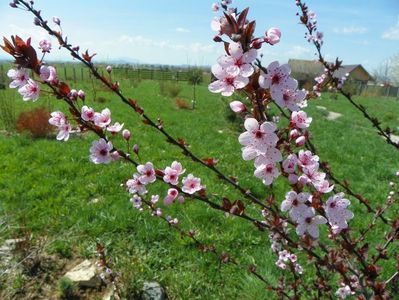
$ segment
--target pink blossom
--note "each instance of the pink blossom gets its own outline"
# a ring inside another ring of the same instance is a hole
[[[230,107],[233,112],[238,113],[244,112],[246,111],[246,107],[245,106],[242,102],[238,101],[233,101],[229,103]]]
[[[275,179],[278,177],[280,173],[278,169],[274,163],[269,163],[267,164],[258,166],[255,171],[254,175],[259,178],[262,179],[263,184],[268,185],[270,185],[273,181]]]
[[[81,109],[81,118],[85,121],[94,121],[95,116],[95,112],[94,109],[85,105]]]
[[[228,51],[230,55],[226,55],[219,57],[218,62],[221,67],[225,70],[227,74],[234,77],[240,75],[244,77],[248,77],[253,74],[254,70],[251,64],[257,57],[257,52],[254,48],[244,53],[241,44],[236,42],[231,42],[228,47]]]
[[[19,68],[15,69],[10,69],[7,73],[7,75],[12,81],[9,85],[10,88],[19,88],[23,86],[28,83],[29,77],[28,72],[26,69],[22,68]]]
[[[279,42],[281,37],[281,31],[277,28],[272,27],[267,31],[265,35],[266,35],[265,42],[270,43],[268,44],[273,45]]]
[[[142,201],[141,197],[137,196],[139,195],[134,194],[132,198],[131,197],[130,201],[136,209],[142,210]]]
[[[122,132],[122,134],[123,138],[127,141],[130,139],[131,135],[130,131],[128,129],[124,129]]]
[[[93,141],[92,145],[90,149],[90,154],[91,152],[90,159],[91,161],[96,164],[100,164],[102,163],[107,164],[111,161],[111,157],[110,152],[113,148],[111,141],[106,142],[106,140],[102,138],[98,141]]]
[[[262,74],[264,75],[259,76],[259,85],[263,88],[269,88],[272,92],[274,89],[281,90],[287,85],[286,84],[290,77],[289,76],[291,71],[289,66],[290,65],[286,64],[280,66],[278,62],[274,61],[275,62],[270,63],[268,67],[267,68],[267,74]]]
[[[109,74],[110,73],[112,72],[112,68],[109,64],[106,68],[106,70]]]
[[[346,208],[350,205],[350,200],[343,198],[345,193],[339,193],[329,198],[323,207],[326,212],[326,215],[328,219],[329,224],[336,227],[336,231],[340,231],[348,227],[347,221],[353,218],[354,214]]]
[[[287,266],[286,265],[283,261],[279,259],[280,260],[275,261],[277,262],[275,263],[278,268],[285,270]]]
[[[304,185],[306,184],[310,184],[310,183],[316,186],[325,180],[325,178],[326,174],[318,171],[319,165],[320,164],[315,164],[302,168],[303,173],[298,180]]]
[[[194,194],[194,193],[203,189],[203,186],[201,186],[201,179],[199,178],[194,177],[192,174],[188,174],[188,176],[183,178],[182,182],[183,184],[182,191],[185,193],[190,194]]]
[[[330,192],[334,189],[334,185],[329,186],[331,185],[330,184],[328,180],[322,180],[324,181],[316,182],[314,185],[314,186],[319,193],[325,194]]]
[[[335,293],[338,298],[343,299],[344,299],[349,296],[355,294],[351,289],[350,286],[346,285],[337,290],[336,293]]]
[[[228,74],[224,68],[218,64],[212,66],[212,72],[215,76],[218,79],[210,84],[209,84],[208,88],[210,92],[215,93],[220,93],[224,96],[231,96],[236,89],[241,89],[245,87],[248,83],[249,79],[240,75],[234,76]]]
[[[151,198],[150,202],[153,204],[156,204],[159,200],[159,195],[152,195]]]
[[[254,158],[260,154],[266,154],[267,150],[271,147],[275,146],[278,140],[277,136],[274,132],[276,128],[275,124],[270,122],[265,122],[260,125],[256,119],[252,118],[247,118],[244,123],[244,126],[247,131],[239,135],[239,143],[244,146],[243,151],[243,160],[249,160]]]
[[[294,268],[296,273],[301,274],[303,273],[303,267],[301,265],[297,264],[295,264]]]
[[[28,79],[27,83],[23,86],[18,89],[18,92],[23,96],[23,100],[26,101],[31,100],[34,102],[38,99],[40,92],[40,87],[36,82],[31,79]]]
[[[49,120],[49,124],[53,125],[58,127],[63,125],[67,123],[67,121],[65,115],[60,111],[55,111],[50,114],[51,118]]]
[[[313,208],[309,208],[304,214],[300,215],[299,216],[297,220],[298,224],[296,228],[296,231],[299,236],[303,236],[306,232],[307,233],[313,238],[317,239],[319,236],[319,232],[318,225],[324,224],[328,222],[327,221],[324,217],[319,215],[315,215],[315,212]]]
[[[69,139],[69,135],[72,129],[70,124],[69,123],[65,123],[58,126],[59,133],[57,135],[56,139],[58,140],[62,140],[67,141]]]
[[[285,212],[288,211],[290,216],[293,221],[297,221],[300,216],[306,214],[306,213],[309,208],[305,203],[307,202],[311,202],[312,196],[308,193],[300,193],[298,194],[294,191],[289,191],[286,195],[284,200],[281,205],[281,210]]]
[[[255,167],[259,167],[260,165],[264,165],[270,163],[274,163],[282,161],[282,155],[280,151],[276,148],[272,147],[268,147],[265,153],[260,153],[255,159],[254,163]]]
[[[311,122],[312,122],[312,118],[307,116],[306,112],[302,111],[293,111],[291,115],[291,124],[297,128],[302,129],[309,127]]]
[[[78,93],[78,97],[83,100],[85,100],[85,92],[83,90],[79,90]]]
[[[116,134],[121,131],[124,125],[124,123],[120,124],[119,122],[115,122],[114,124],[110,125],[107,127],[107,131],[111,132],[112,134]]]
[[[57,82],[58,78],[57,77],[56,69],[52,66],[47,66],[43,65],[40,69],[40,77],[42,80],[51,84]]]
[[[103,128],[110,124],[111,122],[111,113],[109,109],[107,108],[105,108],[101,113],[97,113],[97,111],[94,116],[94,121],[95,125]]]
[[[301,90],[297,90],[298,82],[292,78],[288,78],[284,86],[279,89],[275,88],[271,90],[271,95],[274,101],[282,108],[286,107],[292,111],[299,111],[301,103],[305,100],[306,93]]]
[[[218,3],[213,3],[212,6],[212,11],[215,12],[219,11],[220,8]]]
[[[145,165],[141,165],[137,166],[137,170],[140,175],[141,175],[139,179],[141,182],[142,183],[146,185],[147,184],[152,183],[156,181],[155,171],[152,163],[151,162],[147,162]]]
[[[50,41],[45,39],[44,39],[39,42],[39,49],[41,49],[43,53],[49,53],[51,49],[52,45]]]
[[[163,180],[167,183],[169,183],[173,185],[177,185],[178,183],[178,178],[179,176],[177,171],[169,167],[166,167],[165,171],[164,169],[164,173]]]
[[[290,253],[286,250],[281,250],[283,251],[279,251],[279,260],[284,261],[282,262],[287,262],[289,261]]]
[[[298,154],[298,162],[301,167],[307,167],[315,165],[319,163],[319,158],[317,155],[313,155],[313,154],[311,151],[307,150],[300,150]]]
[[[295,167],[296,167],[298,163],[298,159],[296,155],[295,154],[291,154],[283,161],[282,166],[285,173],[289,173],[290,174],[295,172]]]
[[[136,173],[134,175],[133,173],[133,178],[128,180],[126,183],[126,186],[130,194],[138,193],[139,195],[143,195],[147,193],[146,187],[145,186],[139,179],[140,175]]]
[[[177,171],[178,173],[178,175],[180,175],[184,173],[185,172],[185,168],[184,170],[180,162],[174,161],[173,161],[171,165],[171,168]]]
[[[172,204],[174,200],[175,200],[178,195],[178,190],[174,188],[170,188],[167,193],[167,195],[164,199],[164,204],[166,205],[168,205]]]

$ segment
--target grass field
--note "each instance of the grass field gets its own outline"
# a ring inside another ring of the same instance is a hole
[[[274,266],[275,258],[270,249],[267,235],[260,233],[251,225],[232,217],[227,217],[193,201],[172,205],[166,213],[179,218],[182,228],[196,230],[198,238],[236,257],[241,269],[231,265],[221,265],[218,259],[210,253],[202,253],[159,220],[148,216],[148,212],[140,213],[131,206],[128,194],[120,186],[134,171],[131,165],[119,162],[107,166],[91,164],[88,159],[90,144],[96,138],[90,134],[72,138],[67,142],[58,142],[53,138],[33,139],[23,134],[0,134],[0,241],[26,233],[32,234],[33,244],[43,239],[47,241],[46,252],[68,259],[93,258],[96,240],[104,243],[117,271],[130,290],[138,291],[144,281],[158,281],[164,286],[170,299],[270,299],[270,295],[259,282],[245,271],[248,264],[255,263],[260,273],[273,282],[282,273]],[[375,206],[384,200],[389,190],[388,182],[394,180],[399,153],[377,136],[369,123],[342,98],[331,99],[328,94],[312,102],[306,110],[314,120],[311,126],[313,140],[323,161],[328,161],[337,177],[348,180],[353,190],[360,192]],[[194,153],[202,157],[214,157],[219,159],[219,168],[229,175],[238,177],[240,183],[264,199],[269,192],[252,174],[252,164],[242,161],[240,148],[237,139],[240,129],[238,120],[231,121],[232,116],[227,107],[228,100],[208,92],[206,84],[197,87],[197,107],[194,111],[176,108],[175,99],[160,94],[159,82],[146,80],[132,82],[124,78],[121,82],[123,93],[137,100],[154,120],[159,117],[164,121],[165,128],[177,137],[184,137]],[[163,137],[140,121],[137,115],[128,109],[113,95],[100,86],[94,86],[97,96],[106,99],[105,103],[91,102],[93,87],[90,81],[72,87],[86,90],[88,104],[98,110],[109,107],[113,113],[113,121],[123,121],[133,134],[132,141],[140,146],[140,162],[152,161],[157,168],[163,168],[178,158],[189,172],[201,177],[209,192],[237,200],[241,196],[222,182],[216,180],[214,175],[182,156],[177,149],[165,142]],[[356,98],[386,125],[395,128],[399,126],[399,103],[388,99]],[[44,104],[54,110],[63,108],[63,103],[44,96],[35,103],[23,103],[15,90],[0,90],[0,101],[12,101],[16,112],[25,111]],[[19,289],[6,288],[7,280],[3,278],[0,297],[22,298],[24,294],[23,284],[31,279],[23,275],[14,283]],[[364,209],[353,200],[354,219],[350,224],[355,227],[365,225],[370,219],[363,213]],[[342,117],[332,122],[326,119],[326,111],[318,109],[316,105],[325,107],[331,111],[342,113]],[[182,90],[179,97],[191,101],[192,87],[186,83],[180,83]],[[276,184],[277,197],[282,200],[286,185]],[[156,183],[151,192],[165,194],[166,187]],[[121,141],[115,140],[115,144],[123,145]]]

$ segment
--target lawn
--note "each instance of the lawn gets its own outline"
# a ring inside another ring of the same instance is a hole
[[[164,286],[170,299],[271,299],[269,294],[260,282],[246,272],[247,265],[255,263],[260,273],[272,281],[276,281],[282,272],[274,266],[276,258],[271,252],[267,234],[260,233],[255,227],[234,217],[229,217],[208,208],[203,204],[190,200],[183,204],[175,204],[165,210],[167,214],[178,218],[183,229],[195,229],[199,239],[229,253],[236,258],[239,267],[222,263],[211,253],[201,253],[189,240],[184,239],[157,218],[150,217],[147,211],[141,213],[132,207],[127,193],[121,186],[134,172],[132,166],[122,162],[106,165],[94,165],[88,160],[90,144],[96,138],[91,133],[73,137],[67,142],[57,142],[54,137],[34,139],[24,134],[0,134],[0,220],[0,241],[30,233],[33,245],[38,245],[45,239],[45,252],[66,259],[93,258],[96,240],[104,244],[118,274],[130,291],[137,292],[145,281],[158,281]],[[394,180],[399,153],[377,136],[368,122],[342,98],[334,99],[328,93],[320,99],[312,101],[306,110],[313,119],[311,129],[313,141],[323,161],[328,161],[336,177],[347,179],[353,190],[364,195],[375,206],[384,201],[389,190],[388,182]],[[197,87],[197,106],[195,110],[177,108],[175,98],[161,94],[159,81],[121,79],[121,86],[124,94],[137,100],[150,117],[163,119],[165,129],[177,137],[184,137],[191,150],[200,157],[216,157],[219,161],[218,167],[227,175],[237,177],[241,185],[248,188],[261,198],[266,198],[269,192],[261,182],[252,176],[253,168],[251,163],[242,161],[237,137],[240,132],[240,121],[229,112],[227,99],[208,92],[206,84]],[[71,87],[86,90],[88,104],[99,110],[109,106],[114,121],[124,122],[133,135],[131,144],[138,144],[140,148],[139,162],[144,163],[151,160],[157,168],[164,168],[176,159],[182,162],[187,171],[201,178],[209,194],[215,194],[215,202],[220,195],[234,199],[243,199],[238,193],[222,182],[206,169],[185,158],[175,147],[165,142],[164,137],[142,122],[138,116],[102,87],[88,81]],[[357,97],[357,101],[368,107],[370,112],[381,120],[384,126],[399,127],[399,103],[390,99],[377,99]],[[23,103],[14,90],[0,90],[0,101],[8,101],[18,113],[43,105],[53,110],[65,108],[60,101],[44,96],[35,103]],[[352,200],[355,219],[349,224],[354,227],[363,226],[371,220],[363,213],[365,209]],[[30,280],[27,275],[18,278],[21,289],[12,289],[0,286],[7,294],[0,295],[18,298],[24,295],[24,283]],[[191,102],[192,88],[188,83],[180,82],[181,91],[178,97]],[[315,106],[324,106],[330,111],[341,113],[341,117],[334,121],[326,120],[326,111]],[[277,199],[282,200],[287,186],[276,183]],[[166,187],[155,183],[150,192],[165,195]],[[92,101],[93,91],[105,102]],[[115,138],[114,144],[125,147],[121,140]],[[259,213],[248,207],[254,216],[260,217]],[[10,284],[3,275],[2,284]]]

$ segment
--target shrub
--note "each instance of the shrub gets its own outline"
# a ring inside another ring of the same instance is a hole
[[[53,130],[52,126],[48,123],[50,112],[44,107],[39,107],[29,111],[20,113],[17,120],[17,124],[16,128],[18,132],[29,132],[33,138],[47,137]]]
[[[181,98],[177,98],[175,102],[177,107],[180,109],[190,109],[190,104],[185,100]]]
[[[160,85],[159,83],[160,89],[160,93],[165,96],[171,97],[172,98],[177,97],[180,93],[182,88],[181,87],[178,83],[169,81],[160,81]]]

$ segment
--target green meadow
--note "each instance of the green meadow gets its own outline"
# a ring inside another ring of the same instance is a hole
[[[89,161],[89,147],[96,137],[90,133],[72,136],[68,142],[60,142],[55,139],[55,133],[45,138],[33,138],[27,133],[16,133],[0,122],[0,244],[6,239],[29,235],[33,247],[41,247],[43,253],[65,260],[76,260],[95,257],[95,245],[97,241],[103,244],[126,291],[138,293],[144,281],[159,281],[170,299],[272,299],[263,284],[247,272],[248,265],[256,263],[258,272],[275,283],[282,273],[275,265],[276,257],[271,251],[267,233],[260,232],[249,223],[213,210],[202,203],[187,199],[184,204],[176,203],[164,209],[164,214],[179,218],[179,225],[185,230],[194,229],[198,239],[234,257],[239,265],[224,264],[213,254],[199,251],[190,240],[181,238],[179,234],[159,219],[152,217],[147,210],[140,212],[132,207],[128,194],[121,185],[135,173],[133,166],[121,161],[105,165],[95,165]],[[253,164],[241,160],[241,148],[237,139],[241,131],[241,120],[229,111],[228,102],[237,98],[230,99],[209,93],[206,82],[196,87],[196,109],[182,109],[176,105],[176,97],[191,105],[193,87],[186,82],[171,82],[180,89],[177,97],[162,93],[162,81],[121,78],[120,82],[123,93],[136,100],[153,120],[160,118],[164,124],[164,128],[174,136],[184,138],[193,152],[202,158],[213,157],[219,160],[218,168],[228,175],[236,177],[240,184],[264,200],[271,193],[253,174]],[[389,191],[389,182],[396,180],[395,173],[399,168],[399,152],[384,142],[366,120],[342,97],[335,98],[330,94],[324,94],[321,99],[311,101],[305,111],[314,119],[310,129],[315,146],[322,161],[327,161],[336,177],[348,182],[352,189],[367,198],[374,208],[384,202]],[[244,200],[242,195],[220,180],[210,171],[186,158],[177,148],[166,142],[164,137],[141,121],[140,117],[102,86],[89,79],[71,84],[72,88],[86,90],[86,104],[98,111],[108,107],[112,112],[112,119],[121,123],[132,132],[130,146],[136,143],[140,147],[139,156],[134,158],[141,163],[152,161],[157,168],[163,169],[175,160],[180,161],[188,172],[200,177],[210,196],[216,203],[222,197]],[[16,90],[0,90],[1,107],[10,106],[16,115],[43,105],[51,111],[66,110],[65,104],[45,93],[37,102],[23,102]],[[355,97],[356,101],[369,108],[370,113],[378,117],[384,126],[399,129],[399,103],[392,99]],[[0,278],[0,298],[20,299],[26,296],[25,285],[33,279],[26,274],[12,279],[3,274]],[[355,218],[349,223],[352,228],[363,228],[371,219],[357,200],[351,199]],[[280,180],[274,187],[277,202],[281,202],[288,187]],[[160,182],[150,187],[150,194],[166,195],[167,187]],[[329,110],[343,115],[332,122],[326,118]],[[248,204],[247,211],[256,218],[261,218],[260,212]],[[368,236],[367,241],[373,243],[386,228],[381,226],[381,232]],[[123,149],[127,146],[118,136],[112,142]],[[299,259],[306,271],[307,262],[304,256]],[[386,271],[388,276],[395,266],[387,266]],[[58,274],[52,281],[57,290]],[[315,107],[324,106],[326,110]]]

